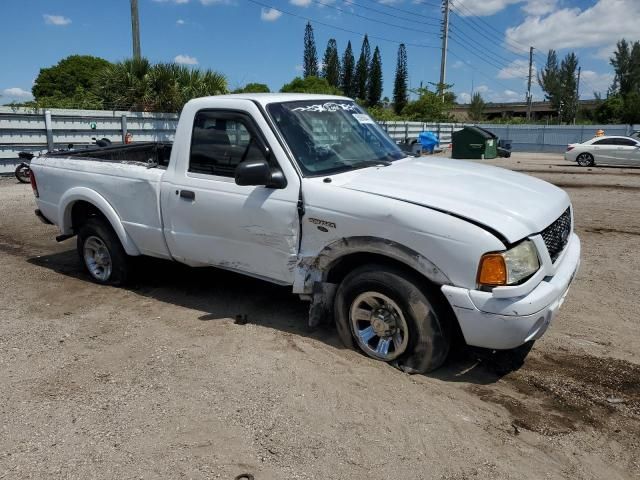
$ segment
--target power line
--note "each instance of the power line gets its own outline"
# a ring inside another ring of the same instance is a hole
[[[438,17],[433,16],[429,16],[416,12],[398,7],[394,5],[390,5],[382,3],[380,3],[376,0],[365,0],[367,1],[386,8],[405,13],[412,16],[416,16],[431,20],[434,19],[437,21],[437,25],[440,25],[439,15]],[[441,4],[434,4],[435,7],[440,8]],[[349,3],[351,4],[355,4],[354,0],[350,0]]]
[[[407,46],[411,46],[420,48],[435,49],[440,49],[440,46],[401,41],[364,33],[340,27],[330,24],[308,17],[284,10],[262,2],[257,0],[247,0],[250,2],[262,7],[269,8],[279,11],[284,14],[304,20],[329,28],[349,33],[360,36],[368,35],[369,38],[373,38],[378,40],[396,44],[404,44]]]
[[[416,32],[423,34],[432,34],[436,32],[430,32],[413,28],[384,21],[365,16],[357,13],[348,11],[334,5],[317,0],[309,0],[312,2],[322,6],[334,9],[342,13],[350,15],[364,19],[372,22],[381,24],[404,30],[408,30]]]
[[[432,23],[425,22],[424,20],[416,20],[407,18],[380,10],[375,8],[369,7],[359,4],[352,0],[346,5],[354,6],[375,12],[379,14],[399,19],[403,21],[424,25],[425,24],[435,26],[440,26],[440,22],[433,19],[433,17],[424,17]],[[400,9],[396,10],[404,11]]]
[[[513,91],[512,87],[509,86],[499,81],[493,77],[487,74],[472,64],[467,60],[465,60],[454,52],[450,50],[449,51],[450,54],[464,63],[474,67],[474,72],[476,72],[483,76],[487,79],[499,85],[507,90]],[[520,91],[516,93],[521,93]]]
[[[461,47],[467,50],[467,52],[481,60],[483,62],[495,68],[500,71],[511,66],[509,64],[505,64],[499,63],[491,58],[486,56],[486,52],[481,49],[470,44],[466,44],[458,40],[455,35],[450,36],[451,41]],[[519,78],[518,76],[513,78]]]
[[[453,9],[457,16],[466,18],[471,23],[473,23],[477,25],[481,28],[487,27],[494,31],[498,33],[497,37],[502,41],[504,33],[496,28],[487,21],[480,18],[477,19],[473,17],[478,17],[478,15],[470,10],[469,8],[462,4],[458,5],[457,2],[458,0],[453,0]],[[507,39],[505,36],[504,41],[507,42],[512,42],[512,46],[520,50],[526,51],[529,47],[515,40]],[[467,15],[461,15],[455,11],[459,9],[466,11]],[[517,48],[515,44],[519,45]],[[492,35],[496,36],[495,34]]]
[[[452,29],[453,36],[461,36],[467,40],[459,39],[463,42],[467,42],[472,45],[474,49],[481,51],[483,55],[487,55],[492,57],[497,63],[504,64],[504,66],[511,66],[515,59],[510,59],[503,56],[489,49],[484,49],[483,47],[477,46],[478,43],[474,41],[474,39],[462,31],[458,29]]]
[[[480,28],[474,23],[469,19],[461,15],[453,8],[452,11],[460,21],[473,30],[479,34],[488,41],[495,47],[496,41],[502,42],[504,39],[504,43],[509,41],[505,38],[500,37],[494,34],[490,35],[485,32],[480,26]],[[515,55],[520,56],[526,58],[527,54],[515,52],[509,52]],[[519,47],[517,47],[518,52],[519,51],[523,50]],[[507,48],[503,47],[505,50],[509,50]]]

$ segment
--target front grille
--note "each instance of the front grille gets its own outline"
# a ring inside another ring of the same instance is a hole
[[[555,221],[544,230],[541,233],[542,236],[552,261],[556,260],[567,244],[571,233],[571,211],[568,207],[563,214]]]

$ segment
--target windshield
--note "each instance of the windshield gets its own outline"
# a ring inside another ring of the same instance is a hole
[[[407,157],[370,116],[352,101],[342,100],[326,101],[312,100],[269,104],[267,108],[277,127],[283,136],[303,172],[308,175],[319,175],[342,172],[374,165],[387,165],[392,161]]]

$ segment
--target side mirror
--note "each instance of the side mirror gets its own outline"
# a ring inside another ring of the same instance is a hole
[[[266,160],[248,160],[238,164],[235,170],[235,182],[237,185],[250,186],[265,186],[269,188],[273,188],[280,189],[286,187],[286,180],[281,171],[277,170],[273,171]]]

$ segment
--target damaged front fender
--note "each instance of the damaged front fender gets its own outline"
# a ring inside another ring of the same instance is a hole
[[[360,254],[370,254],[391,259],[401,263],[422,275],[430,281],[440,285],[452,283],[441,269],[428,259],[412,249],[391,240],[368,236],[361,236],[340,239],[326,246],[315,256],[303,256],[299,261],[295,272],[293,292],[311,300],[309,320],[309,325],[314,326],[326,321],[332,316],[333,300],[338,286],[327,281],[333,268],[351,255]]]

